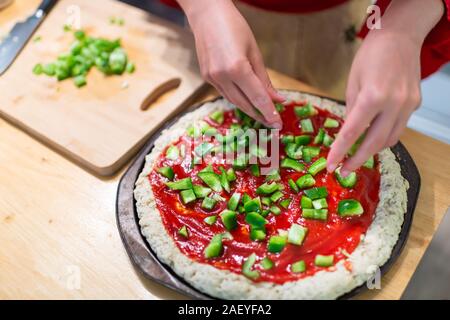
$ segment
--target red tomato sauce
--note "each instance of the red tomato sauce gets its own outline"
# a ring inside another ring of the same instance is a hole
[[[213,211],[208,212],[201,208],[201,199],[187,205],[182,204],[178,191],[172,191],[165,186],[166,179],[153,170],[148,176],[164,226],[180,250],[191,259],[240,274],[244,260],[252,253],[257,253],[257,263],[252,267],[260,272],[260,276],[256,281],[266,281],[280,284],[310,276],[321,270],[333,270],[333,267],[325,268],[314,266],[315,255],[334,255],[334,265],[354,251],[373,220],[379,199],[380,177],[377,158],[375,169],[361,168],[357,170],[358,180],[354,188],[348,189],[341,187],[335,177],[324,170],[315,176],[316,186],[326,186],[328,191],[328,219],[324,221],[301,218],[300,200],[303,192],[296,193],[289,188],[288,181],[291,177],[294,181],[306,173],[280,168],[281,182],[285,187],[282,193],[292,200],[287,210],[280,207],[282,211],[280,215],[269,214],[266,218],[269,222],[266,226],[267,238],[261,242],[252,241],[249,235],[250,227],[245,221],[245,214],[238,214],[238,228],[230,232],[234,239],[223,239],[223,252],[221,256],[213,259],[206,259],[203,252],[213,235],[227,231],[224,227],[219,217],[214,225],[209,226],[202,220],[208,216],[217,215],[226,208],[226,202],[218,202]],[[193,183],[203,184],[196,174],[207,165],[211,163],[216,173],[220,173],[219,166],[223,166],[228,169],[232,165],[224,164],[224,160],[209,156],[204,163],[191,168],[192,155],[186,154],[184,158],[175,161],[166,159],[162,154],[157,161],[156,167],[169,166],[173,168],[176,180],[191,176]],[[302,246],[287,244],[281,253],[274,254],[267,251],[267,242],[271,235],[277,235],[279,230],[288,230],[292,223],[297,223],[309,229]],[[256,188],[265,182],[265,176],[255,177],[247,170],[236,171],[237,180],[231,183],[230,195],[224,191],[220,195],[228,200],[234,192],[247,193],[252,197],[257,197]],[[281,114],[284,126],[280,134],[301,135],[300,121],[294,112],[294,107],[303,103],[292,103]],[[363,205],[364,213],[360,216],[342,218],[337,213],[338,201],[349,198],[356,199]],[[327,117],[338,120],[341,125],[337,129],[325,129],[332,138],[336,134],[344,121],[326,110],[318,109],[319,113],[312,118],[315,131],[311,137],[315,136]],[[205,119],[209,125],[217,128],[219,132],[224,133],[231,123],[238,123],[232,111],[227,111],[224,122],[221,126]],[[291,264],[303,259],[306,264],[306,273],[293,273],[290,269]],[[269,257],[274,263],[274,268],[265,271],[258,262],[265,257]],[[174,145],[194,143],[192,138],[183,135]],[[185,239],[177,233],[184,224],[189,230],[189,238]],[[326,157],[329,149],[322,146],[320,156]],[[284,149],[280,143],[280,156],[284,155]],[[305,171],[316,158],[310,163],[305,165]]]

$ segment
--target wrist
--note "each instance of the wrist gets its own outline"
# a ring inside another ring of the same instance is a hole
[[[369,33],[382,35],[395,38],[395,37],[408,40],[412,43],[421,46],[428,34],[440,20],[444,12],[443,0],[431,0],[427,1],[419,0],[396,0],[391,2],[385,13],[381,19],[381,30],[373,30]]]
[[[196,26],[200,24],[204,17],[213,16],[215,15],[213,13],[218,11],[223,13],[229,10],[236,9],[234,5],[232,0],[177,0],[179,4],[182,8],[187,17],[192,29],[196,29]]]

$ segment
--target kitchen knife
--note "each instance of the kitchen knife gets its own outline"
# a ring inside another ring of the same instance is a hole
[[[55,4],[56,4],[57,0],[43,0],[36,12],[25,20],[25,21],[17,23],[6,37],[0,43],[0,76],[4,73],[14,61],[26,44],[38,27],[42,22]]]
[[[438,228],[411,279],[401,298],[403,300],[416,300],[429,299],[450,300],[450,212],[449,208]]]

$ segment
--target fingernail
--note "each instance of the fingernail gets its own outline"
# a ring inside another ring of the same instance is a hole
[[[330,164],[332,163],[328,164],[327,165],[327,170],[329,173],[334,172],[337,166],[334,164]]]
[[[343,169],[345,170],[341,170],[340,175],[341,173],[341,176],[345,178],[346,177],[348,176],[349,172],[350,171]]]

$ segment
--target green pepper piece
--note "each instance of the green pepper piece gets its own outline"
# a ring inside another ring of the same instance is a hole
[[[177,146],[174,146],[172,145],[167,149],[166,154],[166,158],[167,158],[171,160],[177,160],[179,157],[179,150]]]
[[[242,271],[243,275],[253,280],[255,280],[259,278],[260,277],[260,273],[256,270],[252,270],[252,268],[256,261],[256,255],[257,254],[253,253],[245,260],[244,264],[243,262]]]
[[[273,193],[270,198],[272,202],[276,202],[277,201],[281,198],[283,197],[283,193],[280,191],[276,191],[278,192]]]
[[[291,271],[295,273],[301,273],[306,271],[306,265],[304,261],[305,260],[301,260],[296,262],[291,265]]]
[[[293,223],[288,231],[288,242],[292,244],[300,246],[303,242],[306,236],[308,229],[298,224]]]
[[[261,228],[263,227],[267,224],[267,220],[258,213],[256,212],[248,212],[245,217],[245,220],[248,224],[257,228]]]
[[[127,73],[131,74],[135,72],[136,68],[135,64],[132,62],[128,61],[125,69]]]
[[[328,194],[326,187],[317,187],[305,190],[304,191],[305,195],[309,198],[313,200],[321,198],[325,198],[329,195]]]
[[[74,78],[74,84],[79,88],[86,85],[87,84],[86,77],[85,75],[79,75]]]
[[[260,169],[258,164],[254,164],[250,165],[250,170],[253,176],[258,177],[260,176]]]
[[[292,169],[298,172],[303,171],[304,167],[304,165],[300,163],[295,160],[288,158],[284,158],[281,162],[281,168],[287,168]]]
[[[330,118],[326,118],[325,122],[324,123],[324,127],[327,128],[338,128],[339,126],[339,122],[337,120]]]
[[[121,75],[125,70],[127,63],[127,55],[123,49],[119,47],[112,51],[109,57],[108,63],[112,73]]]
[[[275,107],[277,111],[278,112],[280,113],[284,111],[285,110],[285,106],[281,103],[275,103]]]
[[[286,237],[278,235],[273,235],[275,236],[271,236],[268,242],[268,251],[274,253],[278,253],[282,251],[286,244],[287,239],[286,238]]]
[[[212,191],[212,189],[205,187],[204,187],[201,185],[193,185],[193,188],[192,188],[197,198],[204,198],[208,196]]]
[[[227,177],[228,181],[230,181],[231,182],[236,180],[236,176],[235,172],[233,168],[229,168],[227,171]]]
[[[185,190],[192,189],[193,187],[191,178],[186,178],[171,182],[167,182],[166,185],[167,186],[171,189],[174,190]]]
[[[242,203],[245,205],[247,202],[252,200],[251,196],[246,193],[244,193],[242,197]]]
[[[231,189],[230,190],[230,185],[227,176],[227,174],[224,168],[222,167],[220,167],[221,174],[219,178],[221,184],[224,190],[228,193],[230,193]]]
[[[301,135],[299,136],[295,136],[294,142],[298,145],[306,145],[310,143],[311,139],[312,138],[308,135]]]
[[[211,151],[214,147],[214,145],[208,142],[204,142],[199,145],[195,147],[194,151],[198,156],[203,157],[211,152]]]
[[[172,168],[170,167],[162,167],[157,169],[157,172],[163,176],[169,179],[169,180],[173,180],[174,176],[174,172]]]
[[[314,178],[311,174],[306,174],[298,179],[296,182],[297,186],[301,189],[306,188],[313,186],[316,182]]]
[[[328,267],[333,265],[334,260],[334,256],[332,255],[316,255],[315,260],[315,265],[321,267]]]
[[[195,194],[192,189],[187,189],[189,190],[182,190],[180,193],[181,198],[183,203],[186,204],[187,204],[196,200],[196,198]]]
[[[325,198],[321,198],[312,201],[312,206],[313,204],[314,209],[323,209],[328,208],[327,200]]]
[[[274,267],[274,263],[270,258],[266,257],[261,260],[260,264],[263,269],[268,270],[272,269]]]
[[[205,247],[204,254],[205,258],[209,259],[212,258],[220,256],[223,247],[222,242],[223,235],[221,234],[216,234],[216,236],[215,234],[206,248]]]
[[[214,171],[212,165],[209,165],[205,167],[201,170],[198,172],[205,173],[214,173]]]
[[[54,76],[55,74],[56,68],[55,64],[51,63],[49,64],[43,65],[42,72],[48,76]]]
[[[269,206],[270,206],[272,202],[269,197],[262,197],[261,200],[262,205]]]
[[[351,156],[355,155],[357,151],[362,143],[365,137],[365,133],[361,135],[354,144],[353,144],[348,152],[348,155]]]
[[[277,181],[281,179],[281,177],[278,169],[274,169],[266,176],[265,181]]]
[[[214,191],[219,193],[222,192],[222,185],[218,175],[212,172],[200,172],[197,174],[200,179]]]
[[[209,216],[204,219],[204,222],[209,225],[213,225],[217,220],[217,216],[213,215],[211,216]]]
[[[280,200],[279,205],[286,209],[288,209],[289,206],[291,202],[291,199],[285,199],[281,201]]]
[[[316,115],[318,112],[310,103],[307,103],[306,105],[299,107],[294,107],[294,111],[297,116],[301,118],[312,116]]]
[[[285,148],[285,152],[288,157],[293,159],[298,160],[302,158],[303,152],[303,146],[295,144],[296,143],[288,143]]]
[[[261,210],[261,202],[259,197],[257,197],[244,203],[245,212],[260,212]]]
[[[343,177],[340,172],[341,167],[340,169],[340,167],[335,170],[335,176],[342,187],[349,188],[353,188],[355,185],[357,181],[357,176],[355,172],[352,172],[347,175],[347,177]]]
[[[294,136],[292,135],[283,135],[280,140],[282,144],[286,145],[290,143],[294,143]]]
[[[373,169],[375,164],[374,158],[373,156],[369,158],[363,165],[363,167],[370,169]]]
[[[291,179],[290,180],[289,178],[288,183],[291,189],[295,192],[299,192],[299,189],[295,182]]]
[[[326,133],[323,140],[323,144],[324,146],[329,148],[332,144],[334,141],[334,139],[332,137],[327,134]]]
[[[231,231],[237,228],[238,224],[237,223],[237,213],[234,211],[233,211],[226,209],[220,213],[220,215],[222,222],[227,230],[230,231]]]
[[[364,213],[364,210],[360,202],[356,200],[352,199],[344,199],[346,200],[341,200],[338,205],[338,214],[342,217],[356,216]]]
[[[201,208],[208,210],[212,210],[216,204],[218,202],[214,199],[209,197],[205,197],[202,202]]]
[[[312,200],[309,198],[305,196],[302,196],[301,199],[301,208],[304,209],[312,209],[313,207]]]
[[[210,118],[210,119],[219,124],[223,124],[224,120],[224,112],[219,110],[218,110],[214,112],[209,116]]]
[[[301,127],[302,133],[313,133],[314,131],[314,127],[312,122],[311,119],[303,119],[300,121],[300,125]]]
[[[326,220],[328,215],[328,210],[326,209],[303,209],[302,212],[302,217],[304,217],[306,219],[322,220]]]
[[[326,158],[322,157],[318,159],[309,167],[308,172],[309,173],[313,176],[314,176],[318,173],[326,168],[327,161]]]
[[[274,205],[275,206],[271,206],[270,209],[270,211],[275,215],[279,215],[281,213],[281,209],[278,207]]]
[[[188,238],[189,237],[189,233],[188,228],[184,225],[178,230],[178,234],[185,238]]]
[[[306,146],[302,148],[302,156],[304,161],[306,162],[310,162],[313,158],[318,156],[320,153],[320,147]]]
[[[251,240],[256,241],[262,241],[265,239],[266,235],[264,228],[261,228],[250,225],[250,236]]]
[[[236,211],[237,208],[241,197],[241,194],[235,192],[230,198],[228,201],[228,202],[227,206],[229,210]]]
[[[313,143],[318,145],[323,143],[324,138],[325,134],[325,130],[323,128],[319,128],[318,134],[316,136],[313,142]]]
[[[266,209],[264,209],[263,211],[262,209],[261,216],[266,217],[270,214],[270,210]]]
[[[279,190],[279,186],[276,182],[268,183],[267,182],[261,185],[256,189],[256,193],[258,194],[269,195]]]
[[[39,63],[35,65],[32,71],[33,71],[33,73],[37,75],[41,75],[43,72],[43,68],[42,64]]]

